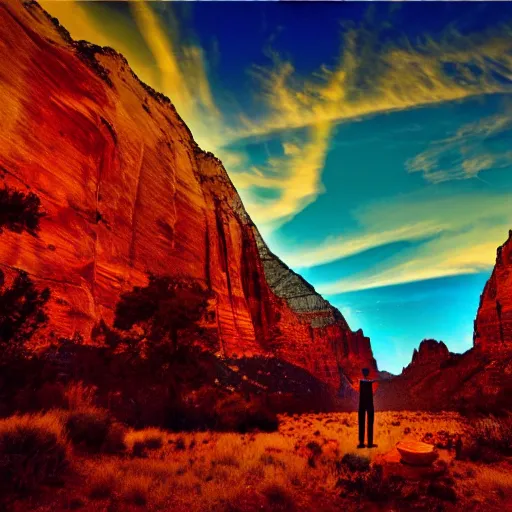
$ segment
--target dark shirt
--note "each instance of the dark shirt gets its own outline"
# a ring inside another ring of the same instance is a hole
[[[365,408],[373,408],[373,392],[372,387],[373,381],[369,380],[360,380],[360,397],[359,406]]]

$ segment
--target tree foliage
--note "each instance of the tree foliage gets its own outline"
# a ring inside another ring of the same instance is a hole
[[[114,327],[123,330],[131,330],[136,324],[143,328],[148,339],[157,342],[170,339],[175,350],[178,343],[178,335],[180,331],[194,326],[202,317],[207,307],[208,301],[211,295],[208,289],[195,280],[166,276],[158,277],[150,274],[148,286],[142,287],[136,287],[131,291],[123,294],[116,308]]]
[[[31,192],[26,194],[18,190],[14,190],[4,185],[0,190],[0,233],[2,233],[4,228],[17,233],[21,233],[26,230],[31,234],[35,236],[39,228],[39,219],[45,215],[41,210],[41,205],[39,197]]]
[[[47,321],[47,316],[44,308],[50,296],[50,292],[48,288],[38,291],[27,273],[20,270],[11,285],[6,287],[4,274],[0,269],[0,351],[4,351],[20,349],[33,335],[40,325]]]

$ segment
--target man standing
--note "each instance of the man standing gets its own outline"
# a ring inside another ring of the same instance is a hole
[[[376,447],[377,445],[373,444],[374,409],[373,400],[373,383],[377,381],[368,379],[369,373],[370,373],[368,368],[363,368],[362,371],[363,375],[363,379],[360,380],[360,395],[358,416],[359,426],[359,443],[358,448],[364,448],[365,446],[364,442],[365,436],[365,421],[367,415],[368,425],[367,437],[368,439],[368,448]]]

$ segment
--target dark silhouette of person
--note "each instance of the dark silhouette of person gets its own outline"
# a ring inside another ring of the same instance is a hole
[[[364,378],[360,380],[358,420],[359,424],[359,443],[358,448],[364,448],[366,417],[368,422],[367,435],[369,448],[376,447],[373,441],[374,414],[373,395],[373,383],[377,381],[369,379],[368,378],[370,372],[368,368],[363,368],[362,371]]]

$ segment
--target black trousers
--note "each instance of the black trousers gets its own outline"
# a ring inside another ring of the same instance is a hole
[[[373,406],[371,407],[362,406],[360,405],[358,413],[359,429],[359,443],[364,445],[365,431],[365,425],[366,415],[368,418],[368,430],[367,428],[368,445],[372,445],[373,443],[374,412]]]

